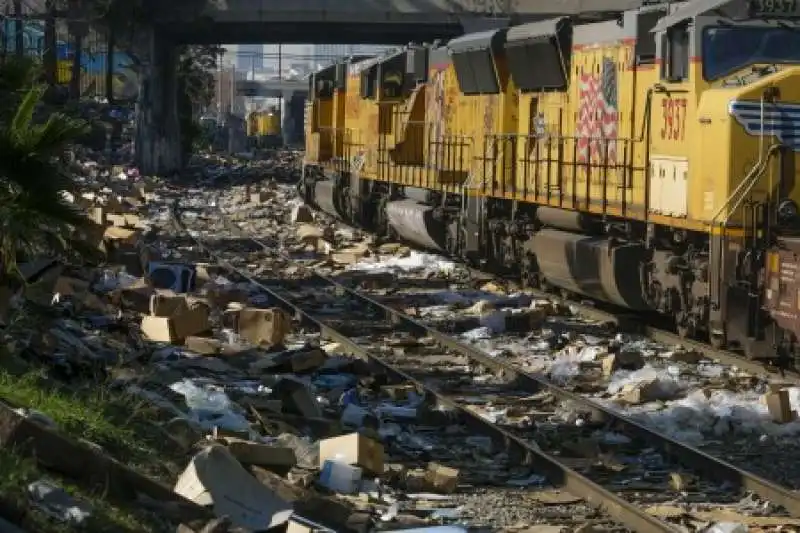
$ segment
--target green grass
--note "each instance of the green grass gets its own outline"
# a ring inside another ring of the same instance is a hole
[[[32,533],[56,533],[80,531],[95,533],[163,533],[175,531],[175,524],[170,524],[133,504],[130,508],[124,508],[111,504],[100,495],[89,493],[55,476],[40,471],[34,461],[24,458],[10,450],[0,449],[0,505],[5,511],[12,510],[17,516],[7,518],[14,521],[22,528]],[[84,525],[79,527],[57,522],[31,505],[27,497],[27,487],[30,482],[47,479],[59,485],[73,496],[89,503],[92,508],[91,516]]]
[[[128,395],[112,392],[102,385],[90,385],[76,389],[67,389],[62,385],[45,379],[42,373],[31,371],[19,376],[0,369],[0,399],[16,406],[41,411],[57,423],[60,432],[75,438],[85,439],[103,447],[108,454],[142,472],[171,485],[189,460],[156,424],[163,418],[157,408],[145,401]]]
[[[6,370],[0,361],[0,400],[15,406],[36,410],[48,416],[57,424],[59,433],[78,439],[84,439],[100,445],[108,454],[144,474],[156,478],[170,486],[188,462],[189,456],[174,444],[156,424],[165,417],[159,410],[143,400],[111,390],[101,384],[88,382],[82,386],[66,385],[46,378],[44,371],[26,369],[23,373]],[[85,531],[96,533],[155,532],[174,532],[177,524],[169,524],[143,509],[135,502],[126,503],[110,502],[98,493],[86,492],[88,488],[42,470],[32,459],[27,459],[11,450],[0,448],[0,516],[4,509],[21,510],[25,513],[16,523],[30,532],[55,533],[70,531]],[[79,527],[56,523],[28,503],[26,488],[29,483],[40,479],[50,479],[75,496],[87,501],[95,510],[87,525]]]

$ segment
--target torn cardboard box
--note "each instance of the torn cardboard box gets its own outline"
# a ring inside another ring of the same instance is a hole
[[[282,446],[275,446],[229,437],[225,439],[225,443],[233,456],[243,464],[260,466],[267,469],[272,470],[277,469],[287,473],[289,469],[297,464],[297,460],[293,448]]]
[[[150,302],[151,298],[155,293],[155,289],[144,279],[140,279],[127,287],[116,289],[110,293],[111,302],[123,309],[128,310],[132,310],[141,313],[149,313],[151,305]]]
[[[291,414],[297,414],[309,418],[320,418],[323,416],[322,409],[314,395],[306,384],[296,378],[289,376],[281,379],[273,386],[273,394],[276,398],[280,399],[283,407],[282,411]]]
[[[227,516],[233,525],[250,530],[260,531],[286,524],[293,512],[290,504],[271,491],[248,472],[224,446],[212,445],[199,452],[179,478],[174,489],[176,493],[204,506],[212,506],[217,517]]]
[[[276,308],[268,309],[245,308],[238,311],[236,318],[236,332],[244,339],[256,345],[276,346],[282,344],[291,327],[291,321],[287,314],[280,309]]]
[[[210,329],[209,317],[210,313],[209,307],[200,302],[188,299],[183,296],[167,296],[155,294],[151,296],[150,307],[151,314],[143,317],[141,324],[142,333],[147,339],[158,342],[176,343],[190,336],[197,335]]]

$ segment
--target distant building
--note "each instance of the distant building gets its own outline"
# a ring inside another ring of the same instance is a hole
[[[318,66],[326,65],[334,62],[339,59],[353,55],[379,55],[395,48],[395,46],[379,45],[372,45],[322,44],[320,45],[314,45],[314,54]]]
[[[264,45],[251,45],[238,45],[236,55],[236,68],[242,70],[248,70],[261,71],[264,67]]]

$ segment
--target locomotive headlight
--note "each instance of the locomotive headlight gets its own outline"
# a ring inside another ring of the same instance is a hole
[[[778,210],[778,217],[781,222],[786,222],[794,220],[798,217],[799,210],[797,203],[790,199],[784,199],[779,203]]]

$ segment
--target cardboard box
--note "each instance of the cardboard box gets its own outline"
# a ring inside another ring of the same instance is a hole
[[[425,477],[426,483],[434,490],[449,494],[455,492],[459,483],[460,475],[459,470],[436,463],[431,462],[428,465]]]
[[[319,444],[320,454],[320,466],[324,465],[327,460],[358,466],[370,473],[380,475],[384,472],[384,450],[381,444],[358,433],[353,433],[346,435],[322,440]]]
[[[126,219],[124,214],[112,213],[108,213],[105,218],[109,224],[115,227],[122,228],[127,227]]]
[[[307,418],[321,418],[323,414],[319,403],[314,395],[307,385],[301,381],[291,376],[287,376],[279,380],[273,387],[273,396],[281,401],[283,406],[282,411],[290,414],[294,413]]]
[[[290,520],[285,533],[336,533],[336,531],[294,514]]]
[[[297,460],[293,449],[288,447],[275,446],[247,441],[242,439],[226,438],[225,441],[229,450],[242,464],[259,466],[269,469],[278,468],[286,471],[297,464]]]
[[[241,337],[254,344],[273,346],[282,344],[291,327],[291,321],[287,314],[277,308],[267,309],[245,308],[238,311],[236,330]]]
[[[214,445],[199,452],[192,460],[175,484],[174,492],[202,506],[213,506],[214,513],[218,516],[226,515],[230,518],[233,526],[251,531],[262,531],[272,529],[287,523],[293,513],[292,505],[263,484],[244,468],[224,446]]]
[[[293,354],[290,357],[290,364],[292,372],[297,373],[314,370],[325,364],[327,357],[326,353],[322,350],[318,348],[313,348],[305,351],[291,353]]]
[[[210,329],[209,317],[210,312],[207,306],[201,303],[191,301],[183,297],[166,298],[159,295],[153,295],[150,302],[151,312],[156,310],[162,314],[161,316],[153,314],[143,317],[141,327],[143,335],[151,341],[177,343],[190,336],[197,335]]]
[[[781,424],[792,422],[795,418],[795,413],[792,411],[788,391],[784,389],[778,391],[768,392],[765,396],[766,403],[771,417],[774,422]]]
[[[221,353],[223,345],[222,341],[208,337],[188,336],[184,341],[185,346],[191,351],[203,355],[216,355]]]
[[[101,226],[105,226],[107,222],[105,211],[102,207],[98,207],[94,206],[87,209],[88,218],[96,224]]]
[[[110,296],[112,303],[122,308],[136,311],[140,313],[149,313],[151,306],[150,302],[151,298],[155,293],[155,289],[144,279],[140,279],[135,283],[128,287],[114,290]]]
[[[239,303],[246,304],[248,300],[248,295],[245,291],[231,287],[210,285],[205,288],[203,292],[205,296],[209,301],[212,306],[218,309],[226,309],[230,303]],[[197,281],[202,283],[202,278],[198,276]],[[201,270],[205,272],[205,267]],[[198,270],[199,275],[202,271]]]

